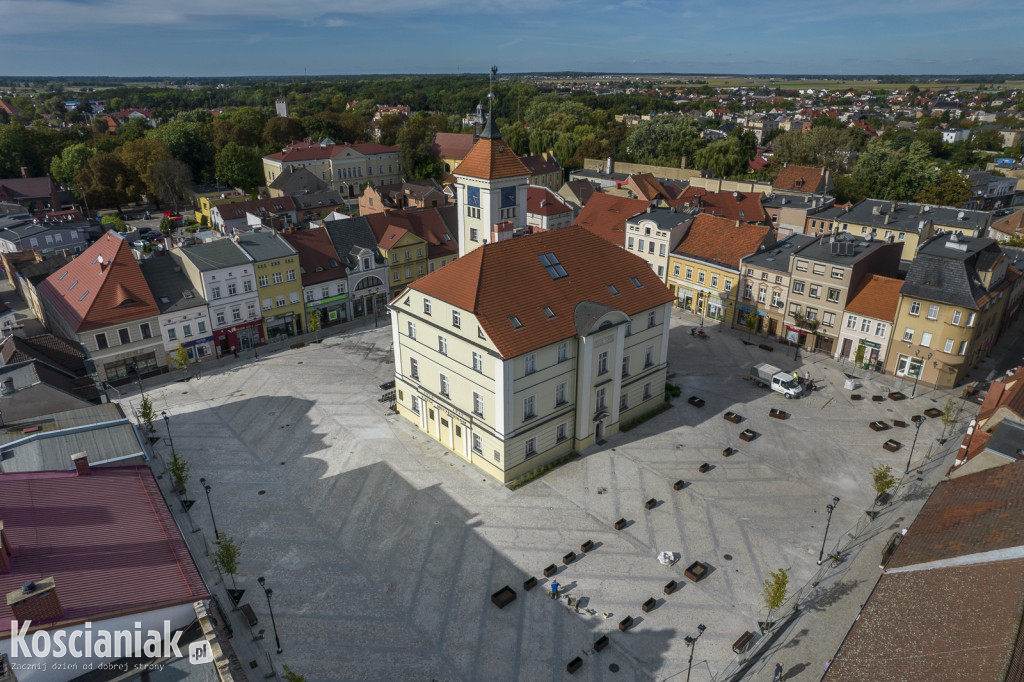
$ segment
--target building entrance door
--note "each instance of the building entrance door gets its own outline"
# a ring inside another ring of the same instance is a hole
[[[852,339],[848,338],[844,338],[841,353],[841,358],[846,359],[851,359],[850,354],[852,346]]]

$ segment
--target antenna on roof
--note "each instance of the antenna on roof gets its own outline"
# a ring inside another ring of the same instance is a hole
[[[498,69],[497,65],[492,65],[490,72],[489,83],[489,91],[487,96],[489,104],[488,111],[488,120],[490,120],[492,115],[494,95],[493,90],[493,80],[497,73]]]

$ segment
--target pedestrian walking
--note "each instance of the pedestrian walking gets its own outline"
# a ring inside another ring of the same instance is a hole
[[[771,682],[781,682],[783,673],[783,666],[781,663],[777,663],[775,669],[773,677]]]
[[[232,352],[235,359],[239,358],[238,357],[238,353],[237,350],[235,346],[231,346],[231,352]]]
[[[794,370],[793,375],[793,379],[795,384],[799,384],[799,372]]]
[[[551,584],[551,599],[558,599],[558,584],[557,580],[553,580]]]

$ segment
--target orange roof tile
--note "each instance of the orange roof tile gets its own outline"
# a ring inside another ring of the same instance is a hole
[[[636,215],[645,211],[650,204],[645,200],[594,192],[576,218],[575,223],[611,243],[621,247],[625,246],[625,224],[627,220]]]
[[[480,324],[503,358],[515,357],[577,334],[575,316],[577,306],[583,302],[595,302],[633,315],[672,301],[673,296],[644,260],[612,245],[582,227],[571,227],[485,245],[472,251],[450,264],[410,284],[409,288],[442,300],[475,314]],[[549,275],[539,256],[552,252],[568,275],[556,279]],[[509,273],[514,273],[517,290],[529,292],[529,296],[509,296]],[[513,315],[522,325],[517,329],[510,320]],[[555,316],[549,317],[541,307],[549,307]],[[634,277],[642,284],[638,289],[630,279]],[[618,294],[612,292],[608,285],[614,286]]]
[[[509,178],[530,175],[530,171],[515,153],[504,139],[498,138],[491,139],[481,138],[473,146],[462,162],[453,172],[453,174],[482,179],[490,179]]]
[[[718,216],[750,223],[767,223],[769,219],[761,202],[762,194],[758,192],[751,193],[731,192],[710,192],[702,188],[690,186],[676,199],[667,200],[668,205],[682,205],[702,208],[703,212]]]
[[[428,250],[428,259],[458,255],[458,244],[440,212],[445,209],[431,208],[388,210],[380,213],[363,216],[378,240],[378,244],[382,250],[390,249],[408,232],[426,241]]]
[[[780,190],[799,191],[812,193],[818,191],[824,179],[824,169],[820,168],[789,165],[781,170],[773,183],[773,187]]]
[[[77,332],[159,315],[158,309],[140,268],[127,243],[111,230],[63,268],[58,269],[39,285],[38,291]]]
[[[846,307],[847,311],[872,318],[891,322],[895,320],[898,304],[900,287],[904,284],[903,280],[883,276],[875,274],[868,274],[858,290],[854,293]]]
[[[652,173],[645,173],[632,175],[627,179],[627,184],[633,187],[634,191],[639,197],[648,201],[652,201],[666,196],[665,188],[657,180]]]
[[[672,254],[687,256],[722,265],[738,270],[741,258],[756,253],[759,247],[770,238],[771,228],[744,223],[708,214],[702,213],[696,216],[686,234]]]
[[[566,213],[571,213],[572,209],[563,202],[560,196],[556,194],[547,188],[538,186],[530,185],[527,190],[527,213],[550,216]]]

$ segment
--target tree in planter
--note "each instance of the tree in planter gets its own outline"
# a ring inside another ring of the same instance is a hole
[[[177,348],[170,356],[171,363],[173,369],[182,369],[184,380],[189,360],[187,352],[183,347],[181,343],[179,343]]]
[[[176,228],[176,225],[173,219],[168,216],[163,216],[159,225],[159,229],[163,236],[169,237]]]
[[[960,406],[954,399],[949,398],[942,409],[942,414],[940,418],[943,425],[942,435],[939,439],[940,443],[944,443],[946,439],[946,429],[950,428],[950,434],[952,434],[952,428],[956,423],[959,417],[960,410]]]
[[[782,606],[786,599],[787,595],[790,568],[781,568],[769,573],[769,578],[765,579],[763,584],[764,588],[763,596],[765,604],[768,610],[763,629],[765,630],[770,629],[773,622],[772,617],[773,613]]]
[[[892,469],[889,465],[878,465],[872,469],[873,487],[876,493],[876,499],[880,497],[884,494],[897,482]]]
[[[176,453],[176,451],[172,451],[170,463],[168,465],[168,470],[170,473],[176,489],[183,492],[186,484],[189,478],[190,464]]]
[[[854,360],[856,366],[861,366],[863,362],[865,351],[865,346],[859,344],[856,352]]]
[[[285,682],[306,682],[305,676],[299,674],[290,669],[287,665],[283,666],[284,673],[282,677]]]
[[[233,589],[237,589],[235,578],[238,568],[241,549],[241,544],[235,542],[231,536],[221,536],[217,543],[218,546],[214,558],[215,564],[220,571],[230,576],[232,580]]]
[[[319,310],[315,310],[310,313],[309,330],[315,333],[315,342],[319,343],[319,332],[321,328],[321,313]]]
[[[744,325],[752,337],[758,325],[758,315],[753,310],[744,315],[743,320]]]
[[[141,402],[139,412],[139,416],[146,426],[147,431],[153,432],[153,422],[155,418],[155,411],[149,398],[144,396]]]

